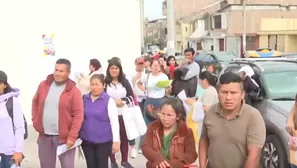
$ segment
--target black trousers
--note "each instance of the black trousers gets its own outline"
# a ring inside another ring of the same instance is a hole
[[[108,161],[110,154],[111,156],[112,148],[112,142],[98,143],[99,144],[83,141],[82,146],[83,151],[85,156],[87,167],[88,168],[108,168]]]

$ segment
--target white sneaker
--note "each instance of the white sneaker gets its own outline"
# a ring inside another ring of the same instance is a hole
[[[137,152],[140,154],[142,154],[142,150],[141,149]]]
[[[131,147],[131,155],[130,153],[131,157],[132,158],[136,158],[137,154],[137,149],[135,147]]]

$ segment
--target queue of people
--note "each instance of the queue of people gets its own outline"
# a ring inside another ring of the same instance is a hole
[[[39,135],[37,140],[40,168],[54,168],[56,164],[57,148],[60,144],[65,144],[69,150],[58,157],[62,168],[74,168],[76,149],[72,148],[78,137],[82,139],[82,149],[85,157],[87,168],[108,168],[110,159],[110,168],[118,168],[120,164],[116,162],[115,154],[120,152],[122,156],[120,166],[126,168],[133,168],[129,161],[128,153],[130,145],[131,158],[136,158],[137,153],[144,155],[147,160],[146,168],[180,168],[185,165],[192,164],[198,159],[200,168],[257,168],[260,164],[261,150],[264,144],[266,136],[265,124],[259,111],[246,103],[245,99],[247,86],[246,81],[248,77],[246,70],[243,76],[234,73],[228,72],[217,78],[214,66],[209,66],[204,72],[195,61],[195,51],[190,48],[185,50],[185,60],[178,65],[174,57],[168,57],[167,62],[164,57],[153,59],[149,57],[140,57],[135,60],[135,70],[130,73],[124,74],[120,58],[114,57],[109,60],[105,77],[102,73],[100,61],[94,59],[90,60],[90,73],[86,75],[81,74],[77,84],[69,78],[71,70],[71,62],[66,59],[60,59],[56,61],[54,73],[49,75],[45,80],[40,83],[32,101],[32,118],[33,126]],[[0,135],[6,134],[6,138],[0,138],[0,168],[10,168],[13,164],[20,165],[23,158],[22,152],[26,127],[20,104],[17,98],[20,91],[9,86],[7,75],[0,70]],[[147,133],[141,137],[139,146],[136,145],[135,139],[128,139],[123,118],[123,111],[127,104],[133,101],[141,108],[144,120],[147,126]],[[186,103],[192,106],[197,102],[201,103],[204,115],[201,134],[198,143],[197,138],[198,129],[189,127],[189,121],[191,121],[182,101],[176,97],[181,90],[186,90]],[[287,130],[290,134],[290,149],[297,150],[297,144],[294,133],[296,127],[295,120],[296,106],[294,104],[287,123]],[[13,118],[10,117],[7,102],[11,96],[13,101]],[[166,87],[157,86],[158,81],[165,81],[170,79],[174,80],[171,85]]]

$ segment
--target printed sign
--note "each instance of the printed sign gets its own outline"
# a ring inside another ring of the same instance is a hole
[[[52,34],[50,35],[42,35],[43,47],[43,57],[50,56],[55,56],[55,51],[54,42],[53,44],[54,35]]]

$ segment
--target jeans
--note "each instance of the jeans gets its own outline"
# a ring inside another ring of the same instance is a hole
[[[297,168],[297,166],[292,164],[291,167],[292,168]]]
[[[0,160],[0,168],[9,168],[14,164],[12,158],[11,160],[12,156],[10,155],[0,155],[1,159]]]

